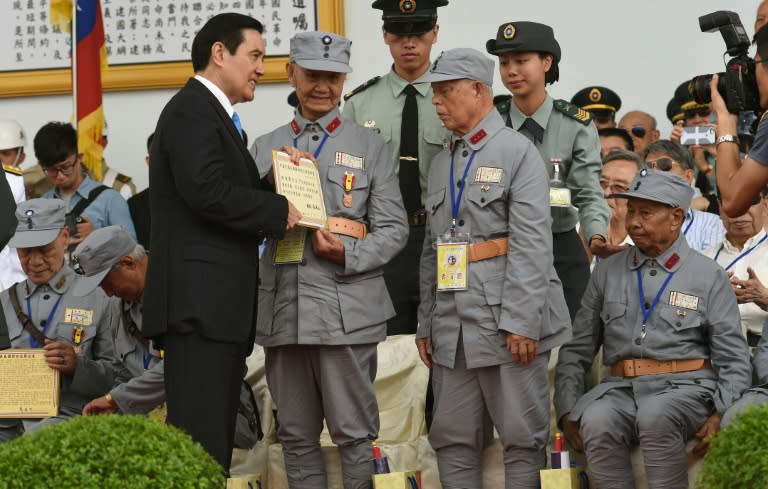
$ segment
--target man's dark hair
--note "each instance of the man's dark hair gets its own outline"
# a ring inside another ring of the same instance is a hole
[[[599,137],[619,137],[625,142],[627,151],[634,151],[634,144],[631,137],[627,131],[621,128],[616,127],[614,128],[603,128],[598,130]]]
[[[757,53],[760,54],[761,61],[768,59],[768,24],[764,26],[754,35],[753,42],[755,44]]]
[[[44,166],[52,166],[65,160],[74,154],[78,154],[77,139],[77,132],[71,124],[60,122],[49,122],[40,129],[35,136],[33,144],[35,155],[39,163]]]
[[[648,155],[652,153],[661,153],[670,158],[678,162],[684,170],[694,170],[694,165],[691,154],[686,147],[670,140],[660,139],[647,146],[644,152],[643,159],[647,159]]]
[[[603,160],[603,166],[613,161],[629,161],[635,164],[637,168],[637,171],[639,171],[646,167],[645,163],[637,154],[632,151],[617,150],[612,152],[605,156]]]
[[[208,65],[213,44],[221,41],[230,53],[234,54],[244,39],[242,29],[253,29],[263,34],[263,26],[258,20],[246,15],[235,13],[224,13],[215,16],[208,20],[194,38],[192,46],[191,55],[194,72],[203,71]]]

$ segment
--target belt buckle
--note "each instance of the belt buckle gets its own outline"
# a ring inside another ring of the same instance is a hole
[[[414,226],[422,226],[426,224],[426,209],[421,209],[408,215],[408,221],[409,225]]]

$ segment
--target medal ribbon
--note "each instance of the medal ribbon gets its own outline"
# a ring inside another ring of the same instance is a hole
[[[454,168],[454,154],[451,155],[451,160],[449,180],[450,184],[451,207],[452,219],[451,230],[455,235],[456,222],[459,212],[460,204],[464,189],[466,186],[466,179],[470,168],[476,156],[476,151],[473,151],[469,158],[464,170],[459,191],[458,200],[455,195]]]
[[[637,276],[639,291],[640,305],[643,315],[643,319],[641,337],[644,338],[646,334],[646,326],[647,322],[658,303],[664,291],[667,287],[670,281],[676,272],[671,272],[667,277],[648,308],[645,307],[645,298],[642,277],[641,268],[637,268]]]
[[[49,314],[45,324],[42,325],[41,333],[45,336],[48,328],[56,312],[63,295],[59,295],[57,300]],[[30,333],[30,346],[33,348],[40,348],[44,345],[38,343],[38,342]],[[28,317],[32,317],[31,306],[29,297],[25,299]]]
[[[727,271],[734,265],[743,258],[751,253],[756,248],[768,239],[768,235],[766,235],[757,243],[745,251],[743,252],[727,265],[724,269]],[[714,257],[714,261],[718,262],[717,261],[720,254],[724,247],[722,243]]]

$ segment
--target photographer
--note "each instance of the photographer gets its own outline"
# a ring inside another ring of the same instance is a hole
[[[740,161],[737,133],[737,116],[728,112],[725,101],[717,89],[719,75],[714,75],[710,83],[711,99],[711,107],[717,117],[716,133],[717,137],[716,149],[718,166],[717,173],[717,183],[721,193],[721,204],[723,212],[730,217],[742,215],[748,210],[753,199],[768,182],[768,123],[763,116],[758,127],[753,146],[744,160]],[[761,108],[768,107],[768,68],[763,63],[768,60],[768,28],[763,27],[756,33],[753,41],[757,49],[754,57],[755,65],[755,75]]]

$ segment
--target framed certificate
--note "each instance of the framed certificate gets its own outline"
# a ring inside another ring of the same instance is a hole
[[[43,349],[10,349],[0,351],[0,402],[0,418],[46,418],[58,415],[60,388],[60,372],[47,366]]]
[[[276,191],[287,198],[299,211],[302,215],[299,225],[311,228],[325,228],[327,219],[319,173],[315,163],[310,160],[302,158],[298,165],[294,164],[287,153],[273,150],[273,169]]]

